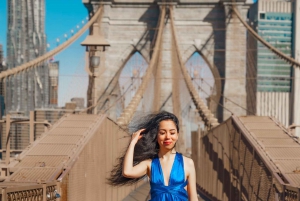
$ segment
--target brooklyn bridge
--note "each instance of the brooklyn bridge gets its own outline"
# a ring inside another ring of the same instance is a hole
[[[28,119],[14,118],[14,114],[6,113],[1,120],[2,130],[2,154],[0,184],[1,201],[39,200],[43,201],[138,200],[149,200],[149,183],[147,178],[134,186],[112,187],[107,184],[107,178],[117,159],[129,143],[130,135],[125,128],[136,118],[142,114],[163,110],[170,111],[179,117],[181,130],[177,151],[194,160],[197,178],[197,188],[199,200],[220,200],[224,201],[247,200],[265,200],[300,201],[300,195],[300,112],[300,78],[300,55],[292,51],[300,52],[300,1],[259,1],[255,3],[245,0],[116,0],[112,1],[82,0],[89,14],[88,22],[69,38],[52,50],[40,55],[34,59],[12,68],[2,71],[0,77],[3,86],[16,87],[14,80],[23,80],[25,76],[38,70],[55,55],[66,49],[88,29],[90,34],[81,43],[81,47],[86,49],[87,64],[83,67],[88,72],[87,108],[78,110],[71,104],[60,110],[45,111],[36,107],[27,113]],[[21,109],[25,100],[13,99],[11,104],[19,104]],[[273,24],[279,23],[278,31],[272,32],[269,27]],[[286,40],[285,31],[290,32],[289,39],[294,36],[293,44]],[[16,134],[16,126],[23,126],[22,134]],[[16,141],[21,139],[25,148],[17,146]],[[18,89],[6,96],[17,97]],[[293,29],[291,19],[295,21]],[[293,17],[287,13],[294,12]],[[273,9],[277,9],[278,15]]]

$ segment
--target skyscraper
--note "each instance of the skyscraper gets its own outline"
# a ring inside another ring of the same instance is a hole
[[[281,121],[284,125],[288,126],[290,122],[291,93],[292,83],[291,76],[293,67],[277,56],[252,36],[248,34],[248,51],[247,64],[248,78],[247,82],[248,94],[248,109],[254,111],[257,115],[270,116],[274,116]],[[288,56],[292,57],[293,31],[293,14],[291,1],[281,0],[261,0],[252,6],[249,12],[250,25],[254,28],[261,37],[274,47]]]
[[[49,94],[50,106],[57,106],[58,102],[58,87],[59,81],[58,83],[59,66],[59,61],[55,61],[57,62],[51,62],[47,65],[49,65]]]
[[[0,120],[4,112],[4,103],[3,88],[2,80],[0,80]],[[2,44],[0,44],[0,71],[1,73],[4,69],[4,60],[3,51]]]
[[[3,51],[3,47],[1,43],[0,46],[0,72],[4,70],[4,64],[3,66],[4,62],[3,64],[4,60]]]
[[[21,0],[15,0],[13,1],[8,1],[8,20],[7,43],[7,68],[10,69],[32,60],[46,53],[46,40],[44,23],[45,13],[45,9],[44,0],[29,0],[25,1]],[[11,78],[6,80],[6,93],[5,97],[6,101],[6,113],[11,112],[17,112],[27,116],[31,109],[47,107],[49,104],[49,70],[47,64],[45,62],[36,68],[29,70]]]

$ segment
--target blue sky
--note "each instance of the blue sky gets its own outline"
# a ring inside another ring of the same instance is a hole
[[[79,45],[83,41],[87,34],[87,32],[64,51],[54,57],[55,60],[59,60],[60,64],[59,91],[59,105],[62,106],[73,97],[82,97],[86,98],[87,81],[88,81],[87,75],[84,70],[85,60],[85,48]],[[82,20],[86,24],[87,10],[82,3],[82,0],[45,0],[46,9],[45,28],[46,28],[47,42],[50,46],[49,50],[54,49],[57,45],[56,39],[59,38],[61,44],[65,39],[64,35],[67,34],[68,38],[71,36],[71,32],[72,28],[76,32],[78,26],[82,27]],[[7,0],[0,0],[0,44],[3,44],[4,53],[6,56],[6,43],[7,21]]]

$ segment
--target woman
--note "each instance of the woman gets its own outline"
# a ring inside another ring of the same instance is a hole
[[[166,111],[146,116],[146,118],[140,119],[138,124],[135,128],[136,132],[134,132],[127,150],[124,156],[119,159],[119,163],[113,170],[109,179],[110,184],[115,186],[135,183],[143,178],[147,175],[150,179],[151,193],[151,201],[184,201],[188,200],[193,201],[197,201],[196,182],[196,178],[194,164],[192,160],[183,156],[179,153],[176,152],[175,148],[179,133],[179,123],[177,117],[173,114]]]

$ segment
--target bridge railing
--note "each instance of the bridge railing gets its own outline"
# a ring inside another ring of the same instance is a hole
[[[40,124],[45,126],[44,130],[48,130],[46,129],[52,125],[46,120],[42,122],[35,121],[34,118],[34,111],[30,111],[29,119],[25,118],[17,119],[19,118],[11,118],[11,114],[7,114],[3,120],[0,120],[0,132],[2,139],[2,149],[0,149],[1,156],[2,160],[4,157],[7,165],[9,164],[10,156],[11,158],[11,153],[18,154],[22,152],[24,148],[34,141],[35,125]],[[11,144],[12,138],[18,138],[17,134],[20,129],[23,134],[22,139],[22,141],[18,144],[12,144],[13,146],[11,150]]]
[[[97,126],[91,133],[86,136],[84,141],[80,147],[81,147],[72,158],[74,159],[67,163],[64,171],[57,180],[62,181],[62,191],[67,193],[62,193],[62,198],[74,201],[91,200],[121,200],[141,184],[138,184],[133,186],[113,187],[107,184],[107,179],[109,176],[112,169],[116,163],[117,159],[127,146],[130,138],[129,135],[114,122],[108,118],[104,118],[100,125]]]
[[[197,172],[197,184],[200,191],[213,200],[220,200],[224,201],[237,200],[280,200],[299,201],[300,198],[299,189],[288,182],[278,169],[276,169],[271,161],[266,158],[265,153],[262,153],[244,131],[238,118],[234,116],[207,133],[192,133],[192,148],[193,152],[192,157],[194,161]]]
[[[1,167],[1,171],[6,171],[10,173],[7,177],[0,177],[0,193],[2,197],[1,201],[19,201],[23,200],[34,201],[38,200],[43,201],[51,201],[70,200],[74,201],[91,200],[122,200],[131,192],[145,182],[145,179],[136,185],[117,187],[112,187],[107,183],[110,173],[122,152],[126,150],[130,137],[127,132],[114,122],[103,115],[71,114],[65,116],[53,125],[50,130],[45,133],[38,139],[15,160],[8,166]]]
[[[3,201],[20,201],[24,200],[29,201],[37,201],[35,200],[44,201],[57,201],[59,197],[60,199],[59,189],[59,185],[55,182],[52,183],[42,184],[31,185],[33,184],[25,184],[21,185],[11,184],[12,186],[8,187],[7,184],[4,188],[4,186],[0,186],[1,189],[0,194],[0,200]]]

